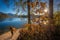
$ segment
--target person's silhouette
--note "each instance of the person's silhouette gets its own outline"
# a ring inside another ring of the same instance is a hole
[[[13,36],[13,28],[14,27],[10,26],[11,35]]]

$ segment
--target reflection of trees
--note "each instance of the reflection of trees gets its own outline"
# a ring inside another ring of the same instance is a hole
[[[12,21],[13,19],[13,18],[9,18],[5,20]]]
[[[0,23],[1,22],[5,21],[5,19],[0,19]]]

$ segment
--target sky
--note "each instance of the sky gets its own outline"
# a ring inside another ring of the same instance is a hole
[[[10,5],[11,3],[10,7],[7,7],[3,1],[4,0],[0,0],[0,12],[9,13],[16,14],[16,11],[12,10],[14,6],[13,5],[13,0],[10,0]],[[57,6],[58,3],[60,3],[60,0],[54,0],[54,8],[53,6],[54,10],[55,11],[56,11],[58,7]],[[43,2],[47,1],[47,5],[49,2],[48,1],[50,0],[42,0]],[[22,12],[25,14],[27,14],[27,10],[26,12]],[[20,9],[20,14],[22,11],[22,9]]]

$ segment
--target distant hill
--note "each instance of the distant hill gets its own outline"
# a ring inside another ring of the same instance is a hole
[[[4,18],[13,17],[16,15],[11,13],[6,13],[0,12],[0,18]]]
[[[0,18],[7,18],[10,17],[6,14],[2,12],[0,12]]]
[[[4,18],[13,17],[21,17],[26,18],[28,16],[26,15],[20,15],[22,16],[10,13],[6,13],[0,12],[0,18]]]
[[[15,14],[10,13],[6,14],[10,16],[15,16]]]

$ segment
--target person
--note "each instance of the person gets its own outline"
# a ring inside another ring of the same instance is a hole
[[[13,28],[14,27],[10,26],[11,35],[13,36]]]

